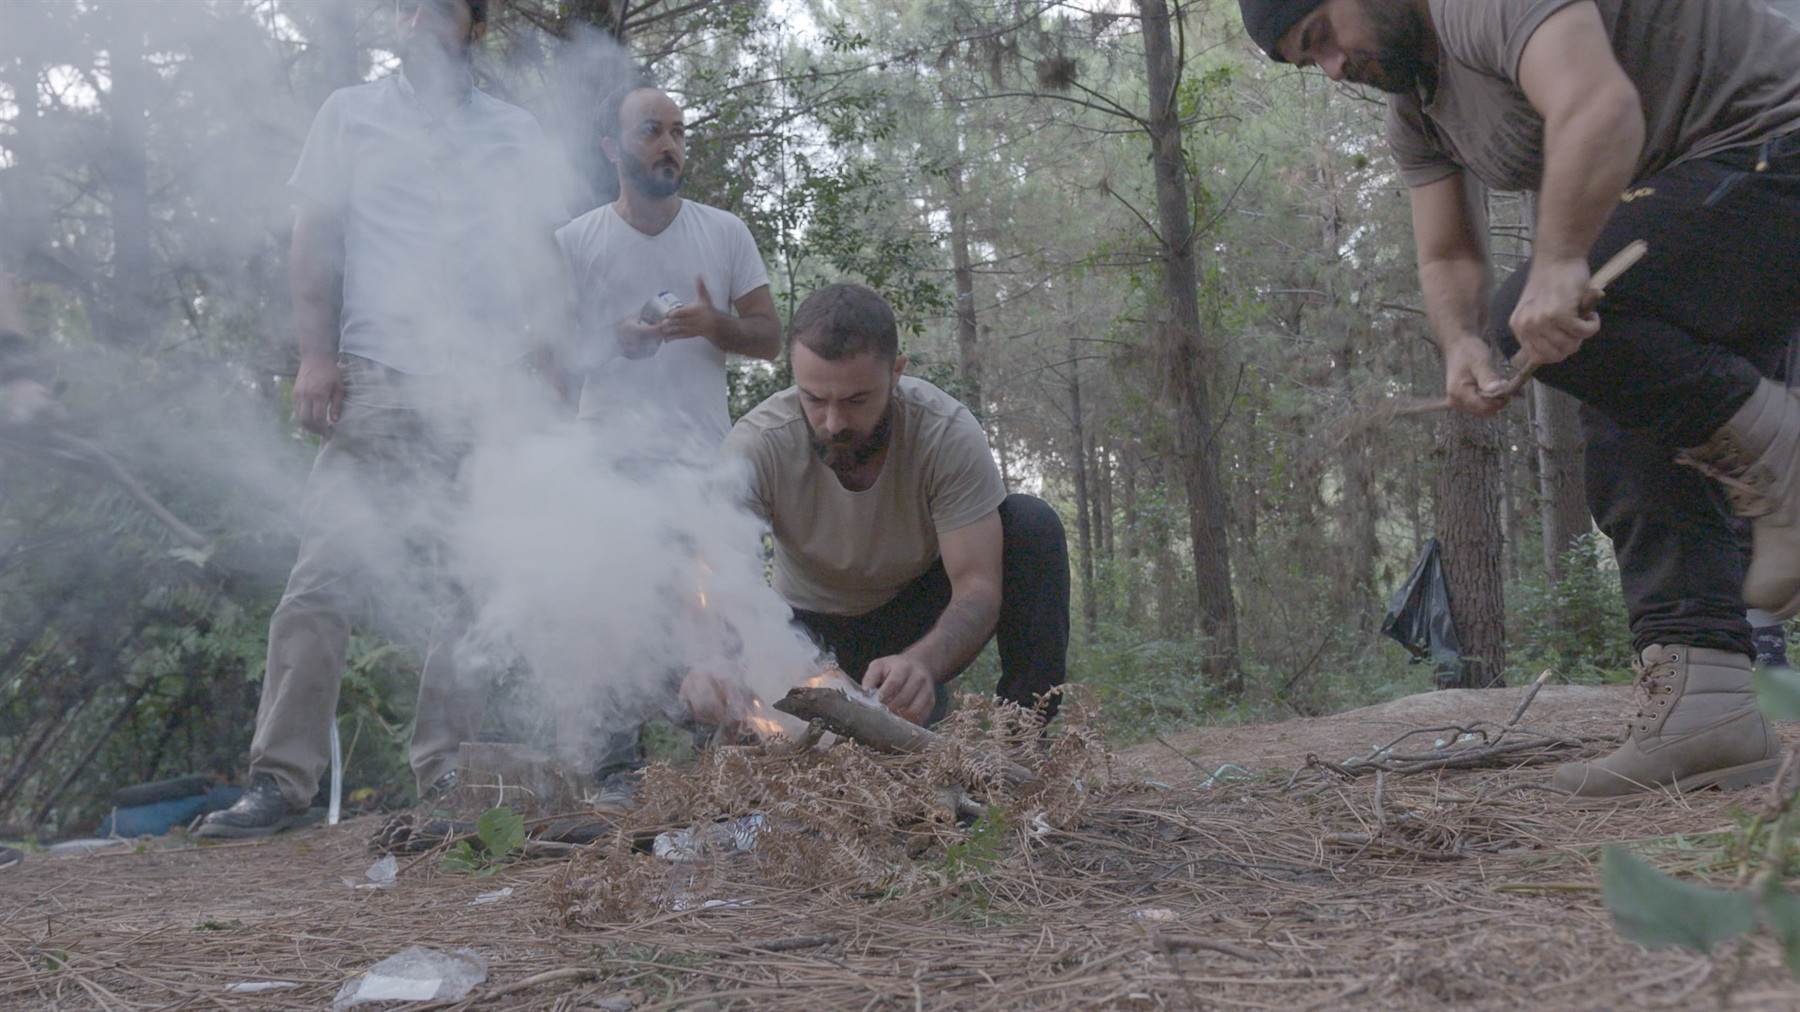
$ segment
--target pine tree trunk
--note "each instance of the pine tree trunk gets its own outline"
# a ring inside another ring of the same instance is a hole
[[[1091,643],[1097,624],[1097,606],[1094,583],[1093,532],[1090,516],[1090,474],[1087,464],[1087,436],[1081,396],[1080,365],[1075,342],[1071,339],[1069,385],[1072,446],[1071,451],[1074,490],[1076,501],[1079,559],[1081,574],[1081,601],[1085,635]]]
[[[1578,538],[1593,529],[1591,515],[1586,503],[1584,472],[1584,443],[1579,416],[1579,403],[1571,396],[1541,383],[1533,383],[1532,394],[1535,410],[1535,442],[1537,451],[1540,505],[1543,521],[1543,562],[1547,578],[1553,586],[1565,577],[1564,554]]]
[[[1192,228],[1179,113],[1178,64],[1172,41],[1172,18],[1165,0],[1138,0],[1143,27],[1149,98],[1148,117],[1157,199],[1162,304],[1155,314],[1155,331],[1166,382],[1163,399],[1187,497],[1189,535],[1194,553],[1194,587],[1200,630],[1209,642],[1203,669],[1229,692],[1242,688],[1237,662],[1237,622],[1225,521],[1225,498],[1220,484],[1210,405],[1208,360],[1202,342]]]
[[[1500,514],[1501,451],[1500,422],[1451,411],[1445,426],[1445,461],[1440,477],[1440,526],[1445,574],[1449,589],[1455,628],[1464,658],[1458,682],[1459,687],[1495,687],[1504,685],[1505,659],[1503,573],[1504,542]]]
[[[110,122],[110,140],[100,174],[108,189],[112,245],[110,290],[103,330],[105,338],[116,346],[151,345],[158,329],[155,311],[147,143],[147,95],[155,76],[145,62],[145,43],[140,4],[116,4],[111,9],[113,80],[106,99]]]
[[[949,170],[948,182],[951,196],[949,214],[954,283],[957,343],[959,358],[959,377],[962,384],[961,399],[979,418],[983,411],[981,384],[981,366],[978,350],[978,330],[969,235],[970,221],[963,193],[962,172],[960,162]]]

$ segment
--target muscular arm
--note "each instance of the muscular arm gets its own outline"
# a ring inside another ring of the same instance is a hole
[[[970,524],[939,535],[941,555],[951,587],[951,600],[934,625],[921,639],[897,655],[871,661],[863,683],[879,691],[883,702],[896,712],[920,724],[930,715],[936,686],[957,674],[973,660],[995,630],[1001,601],[1003,528],[997,511],[992,511]]]
[[[1481,335],[1491,279],[1491,272],[1482,235],[1482,216],[1476,203],[1477,194],[1461,173],[1410,190],[1420,282],[1428,320],[1445,361],[1446,392],[1458,408],[1476,414],[1493,414],[1503,403],[1480,396],[1479,388],[1494,379],[1489,350]]]
[[[782,329],[770,287],[766,285],[750,291],[733,303],[736,318],[726,317],[729,322],[723,333],[715,341],[724,351],[771,361],[778,356],[782,347]]]
[[[1599,327],[1596,320],[1582,318],[1577,308],[1589,285],[1588,253],[1634,173],[1646,138],[1640,95],[1615,58],[1598,9],[1593,3],[1577,3],[1549,16],[1528,39],[1519,67],[1519,86],[1545,123],[1545,166],[1540,191],[1533,263],[1528,281],[1511,321],[1514,332],[1535,360],[1547,364],[1569,357]]]
[[[336,363],[338,345],[342,290],[343,235],[337,217],[319,204],[303,200],[296,216],[290,252],[289,278],[291,299],[300,354],[300,366],[292,395],[296,419],[309,430],[328,436],[337,418],[343,396],[342,381]]]

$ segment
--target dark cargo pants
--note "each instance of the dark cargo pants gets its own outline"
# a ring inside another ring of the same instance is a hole
[[[1580,399],[1587,447],[1586,478],[1590,509],[1598,526],[1614,543],[1635,648],[1675,644],[1751,653],[1741,588],[1749,552],[1746,525],[1733,516],[1717,483],[1674,461],[1675,450],[1703,443],[1741,407],[1761,378],[1782,376],[1788,343],[1800,325],[1800,132],[1678,165],[1632,185],[1589,254],[1595,268],[1631,241],[1643,238],[1651,248],[1643,260],[1610,286],[1600,309],[1601,327],[1569,360],[1539,370],[1537,378]],[[1525,284],[1528,265],[1501,284],[1490,311],[1488,338],[1510,357],[1519,346],[1507,322]]]

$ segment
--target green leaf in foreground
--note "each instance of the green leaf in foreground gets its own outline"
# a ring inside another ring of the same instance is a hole
[[[1800,671],[1784,666],[1759,666],[1754,671],[1754,686],[1758,704],[1763,714],[1771,719],[1784,720],[1800,720]]]
[[[485,811],[477,820],[477,834],[488,857],[493,860],[500,860],[521,847],[525,839],[524,822],[522,816],[505,807],[494,807]]]
[[[1749,931],[1756,921],[1753,899],[1744,893],[1711,889],[1678,880],[1659,872],[1618,845],[1606,846],[1602,862],[1601,883],[1605,905],[1612,912],[1619,935],[1655,950],[1677,944],[1699,952],[1709,952],[1716,943]]]
[[[1791,973],[1800,978],[1800,900],[1777,883],[1771,883],[1763,895],[1763,907],[1766,921],[1780,943],[1784,959]]]

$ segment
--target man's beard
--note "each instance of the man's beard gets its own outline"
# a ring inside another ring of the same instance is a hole
[[[640,190],[654,198],[664,198],[674,195],[680,190],[684,178],[680,165],[665,157],[655,165],[646,168],[636,161],[621,160],[624,170]],[[658,167],[671,164],[676,170],[672,177],[664,177],[658,174]]]
[[[1416,91],[1422,83],[1427,88],[1435,87],[1436,69],[1428,59],[1429,42],[1427,25],[1421,12],[1411,4],[1394,0],[1362,0],[1362,7],[1370,22],[1375,40],[1373,52],[1359,52],[1350,55],[1345,75],[1349,81],[1374,87],[1389,94],[1404,94]]]
[[[828,439],[822,439],[817,431],[808,423],[812,448],[822,462],[841,478],[851,475],[886,449],[891,438],[892,424],[895,408],[892,400],[870,432],[862,433],[847,429]]]

